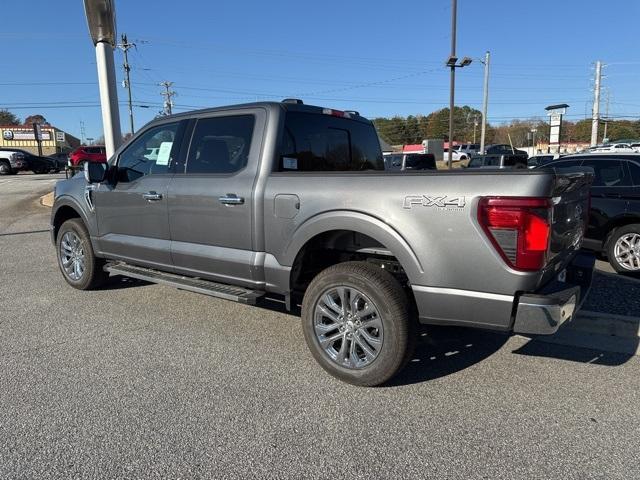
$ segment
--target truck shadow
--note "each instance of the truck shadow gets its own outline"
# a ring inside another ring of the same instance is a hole
[[[457,327],[446,327],[429,326],[421,328],[415,352],[405,369],[384,386],[391,387],[419,383],[447,376],[463,370],[483,361],[501,349],[511,337],[510,334]],[[634,355],[578,346],[550,343],[554,337],[547,339],[531,338],[525,345],[512,350],[512,354],[550,358],[559,360],[610,366],[619,366],[630,360]],[[629,349],[638,346],[636,341]]]
[[[404,370],[384,386],[391,387],[419,383],[443,377],[465,369],[484,360],[502,348],[505,343],[509,340],[510,336],[504,333],[477,330],[460,327],[420,326],[416,347],[413,355]]]

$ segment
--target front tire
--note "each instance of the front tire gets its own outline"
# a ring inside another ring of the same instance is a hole
[[[108,273],[103,270],[104,260],[95,256],[87,230],[80,219],[75,218],[66,221],[61,225],[56,238],[58,264],[62,274],[67,283],[78,290],[89,290],[98,288],[108,279]]]
[[[377,266],[363,262],[346,262],[329,267],[315,277],[306,291],[302,306],[302,327],[307,344],[317,362],[330,374],[348,383],[361,386],[376,386],[386,382],[402,369],[412,354],[413,340],[411,308],[406,294],[399,283],[391,274]]]
[[[0,162],[0,175],[8,175],[12,173],[12,170],[10,164],[7,162]]]
[[[616,272],[623,274],[632,274],[636,275],[640,274],[640,224],[631,224],[616,229],[612,232],[607,245],[607,255],[609,262]]]

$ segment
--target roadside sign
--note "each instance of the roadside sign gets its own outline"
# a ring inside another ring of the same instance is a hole
[[[57,131],[56,130],[55,135],[56,142],[63,143],[66,141],[65,134],[66,133],[61,131]]]

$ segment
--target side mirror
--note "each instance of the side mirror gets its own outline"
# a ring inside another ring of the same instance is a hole
[[[96,183],[100,183],[104,181],[106,177],[108,165],[106,163],[90,162],[86,161],[84,165],[84,177],[87,182],[92,184]]]

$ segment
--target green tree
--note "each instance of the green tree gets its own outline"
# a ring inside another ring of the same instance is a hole
[[[0,125],[20,125],[20,121],[18,117],[14,114],[7,110],[4,109],[0,110]]]

